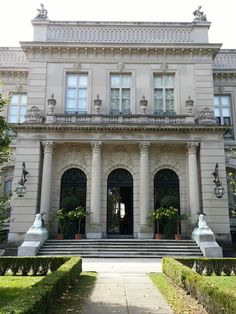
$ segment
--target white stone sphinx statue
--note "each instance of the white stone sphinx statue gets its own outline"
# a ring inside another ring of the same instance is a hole
[[[43,244],[48,238],[48,232],[44,226],[41,215],[40,213],[36,214],[35,219],[32,226],[29,229],[25,235],[25,237],[24,241],[20,247],[18,249],[18,256],[36,256],[40,248]]]
[[[222,257],[222,249],[218,244],[215,239],[215,236],[213,232],[207,224],[206,220],[206,216],[204,214],[200,214],[198,220],[198,226],[193,230],[192,235],[192,239],[196,241],[196,242],[199,246],[202,252],[205,257]]]

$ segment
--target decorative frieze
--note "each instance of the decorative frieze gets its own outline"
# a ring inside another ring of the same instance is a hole
[[[25,123],[42,123],[44,118],[44,116],[41,110],[37,109],[39,108],[35,106],[33,106],[28,110],[27,111],[25,117]]]

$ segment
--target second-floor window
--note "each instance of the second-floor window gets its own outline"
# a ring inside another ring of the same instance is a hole
[[[173,114],[175,113],[174,106],[174,75],[172,74],[155,74],[154,77],[154,112],[157,114]]]
[[[67,113],[76,113],[83,114],[87,113],[87,103],[88,81],[88,76],[85,72],[84,74],[67,74],[66,91],[66,109],[65,109]]]
[[[26,111],[27,105],[27,95],[25,94],[12,94],[10,101],[8,113],[8,122],[11,123],[20,123],[24,122],[25,118]]]
[[[231,99],[229,95],[215,95],[214,98],[214,110],[216,119],[216,123],[220,125],[230,125],[231,123]]]
[[[110,110],[112,114],[119,114],[121,113],[125,114],[129,114],[130,113],[131,101],[131,74],[111,74],[110,79]]]

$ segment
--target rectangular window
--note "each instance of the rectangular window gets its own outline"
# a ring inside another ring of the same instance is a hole
[[[214,98],[214,110],[216,119],[216,123],[220,125],[230,125],[231,123],[231,99],[229,95],[215,95]]]
[[[25,119],[25,117],[27,106],[27,95],[25,94],[12,94],[9,106],[8,115],[8,122],[11,123],[23,123]]]
[[[86,114],[87,112],[87,103],[88,81],[88,76],[85,72],[84,74],[69,74],[67,75],[66,88],[66,112],[69,113],[73,113]]]
[[[111,74],[110,79],[110,109],[112,114],[128,114],[130,113],[131,99],[131,74]]]
[[[175,114],[174,105],[174,75],[172,74],[155,74],[154,77],[154,112],[157,114]]]

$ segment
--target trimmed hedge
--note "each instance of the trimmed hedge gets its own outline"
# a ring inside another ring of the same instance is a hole
[[[0,310],[0,314],[41,314],[50,313],[50,310],[55,303],[57,299],[79,275],[82,271],[82,259],[78,257],[74,257],[66,259],[68,260],[63,264],[55,271],[44,278],[42,280],[31,287],[26,289],[18,298],[5,307]]]
[[[29,274],[32,275],[47,275],[48,271],[54,272],[52,271],[54,271],[64,263],[70,259],[67,257],[6,257],[2,256],[4,257],[0,257],[0,276],[4,276],[7,272],[11,272],[11,274],[16,275],[21,275],[25,276]]]
[[[176,260],[180,262],[184,265],[189,267],[195,270],[198,274],[202,275],[203,274],[209,275],[209,276],[214,274],[218,276],[223,275],[223,274],[228,276],[232,275],[236,275],[236,259],[234,258],[177,258]]]
[[[224,291],[219,288],[214,286],[208,281],[206,276],[202,276],[198,274],[194,271],[188,267],[182,264],[183,259],[163,258],[162,263],[162,268],[164,273],[174,282],[178,285],[183,288],[187,291],[194,297],[205,307],[209,314],[231,314],[236,313],[236,298],[231,294]],[[191,264],[191,262],[186,259],[184,263]]]

